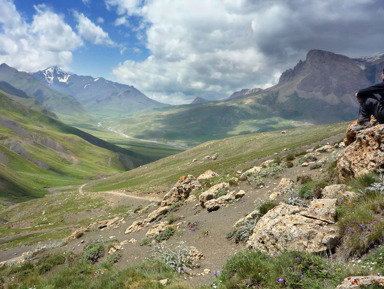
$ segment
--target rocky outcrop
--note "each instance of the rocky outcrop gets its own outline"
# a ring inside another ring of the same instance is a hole
[[[288,190],[292,187],[294,183],[291,179],[287,178],[282,178],[278,186],[274,189],[273,193],[269,196],[270,201],[272,201],[276,200],[277,197],[288,192]]]
[[[340,285],[335,288],[338,289],[350,289],[365,288],[369,288],[384,287],[384,277],[378,276],[352,276],[344,279],[344,281]]]
[[[221,183],[216,185],[215,185],[210,188],[206,191],[200,194],[199,199],[200,203],[204,208],[204,203],[215,198],[219,190],[228,188],[230,184],[226,183]]]
[[[195,189],[199,189],[201,186],[194,176],[190,175],[186,176],[182,176],[174,186],[164,197],[162,203],[161,201],[161,206],[168,206],[183,200],[187,199],[192,191]]]
[[[341,236],[335,223],[336,209],[336,199],[324,199],[320,200],[315,200],[311,202],[308,208],[290,205],[282,203],[265,214],[257,223],[252,235],[247,242],[248,247],[270,254],[278,253],[286,250],[303,251],[317,253],[325,252],[334,248]]]
[[[220,175],[211,170],[208,170],[206,171],[197,178],[198,181],[203,180],[205,180],[213,178],[218,176]]]
[[[222,206],[232,202],[237,199],[238,199],[242,198],[245,194],[246,193],[242,190],[240,190],[240,191],[236,193],[235,191],[230,192],[216,199],[212,199],[205,202],[202,206],[206,208],[208,212],[214,211],[219,209]]]
[[[340,199],[342,198],[349,199],[347,200],[353,199],[357,196],[355,192],[349,191],[348,192],[348,187],[344,184],[334,184],[336,185],[332,185],[324,187],[321,193],[323,199],[332,199],[336,198]]]
[[[343,179],[347,177],[358,177],[365,174],[374,172],[375,170],[384,166],[384,125],[380,124],[370,128],[360,131],[356,135],[356,140],[344,149],[344,151],[339,155],[337,163],[337,168],[340,179]]]

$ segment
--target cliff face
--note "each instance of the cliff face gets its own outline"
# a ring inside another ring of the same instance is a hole
[[[286,101],[286,97],[296,92],[300,98],[319,99],[334,105],[341,103],[358,107],[353,97],[356,91],[362,88],[370,85],[377,79],[375,70],[375,77],[372,79],[372,67],[377,65],[361,59],[352,59],[348,57],[330,52],[319,50],[312,50],[308,53],[305,61],[301,61],[292,69],[287,70],[282,74],[278,84],[270,90],[278,91],[280,103]]]

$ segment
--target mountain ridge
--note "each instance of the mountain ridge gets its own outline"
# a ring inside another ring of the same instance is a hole
[[[84,107],[89,112],[105,116],[123,116],[136,113],[157,107],[166,105],[148,97],[133,86],[119,83],[107,80],[102,77],[83,76],[72,73],[68,73],[56,66],[53,66],[31,74],[43,84],[55,90],[75,97]]]

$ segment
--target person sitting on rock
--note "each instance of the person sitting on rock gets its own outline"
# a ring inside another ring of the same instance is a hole
[[[355,94],[357,100],[360,104],[358,120],[358,123],[352,126],[350,130],[357,131],[367,128],[371,126],[370,119],[372,115],[374,116],[379,123],[384,123],[384,68],[382,74],[382,78],[383,82],[374,85],[360,90]]]

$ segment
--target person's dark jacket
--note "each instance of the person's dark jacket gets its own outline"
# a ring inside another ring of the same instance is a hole
[[[370,96],[373,94],[379,94],[384,100],[384,81],[382,82],[369,87],[359,90],[357,94],[358,97],[365,97]]]

